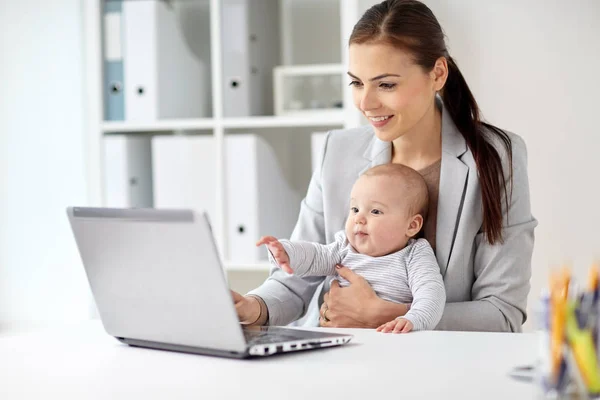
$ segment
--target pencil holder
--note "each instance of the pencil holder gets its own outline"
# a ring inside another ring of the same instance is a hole
[[[536,378],[538,399],[600,399],[600,369],[598,355],[600,351],[600,331],[599,327],[600,315],[598,281],[599,271],[595,265],[590,271],[588,286],[585,290],[578,290],[569,270],[565,269],[551,274],[550,281],[550,290],[542,293],[535,308],[535,323],[539,341],[539,357]]]

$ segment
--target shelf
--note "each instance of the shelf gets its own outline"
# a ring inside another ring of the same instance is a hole
[[[211,118],[200,118],[196,119],[172,119],[150,122],[141,123],[129,122],[120,122],[111,121],[102,123],[102,131],[105,133],[124,133],[147,132],[169,131],[178,130],[212,130],[215,126],[215,120]]]
[[[323,112],[318,111],[306,111],[298,112],[298,115],[288,116],[262,116],[227,118],[220,120],[210,118],[192,119],[174,119],[143,123],[127,122],[103,122],[101,128],[104,133],[126,133],[155,132],[181,130],[212,130],[218,125],[222,125],[223,128],[262,128],[307,127],[340,127],[344,125],[344,112],[341,110]]]
[[[330,126],[335,127],[344,125],[344,113],[341,109],[339,112],[329,112],[325,115],[321,115],[316,110],[314,114],[308,113],[301,116],[264,116],[233,118],[227,118],[223,120],[223,128],[267,128],[290,127],[317,127]]]
[[[275,67],[274,72],[276,74],[280,74],[285,77],[292,76],[303,76],[320,75],[339,74],[346,75],[346,66],[342,64],[315,64],[313,65],[288,65]]]
[[[225,270],[230,271],[270,271],[271,266],[268,262],[247,264],[238,263],[226,261],[224,265]]]

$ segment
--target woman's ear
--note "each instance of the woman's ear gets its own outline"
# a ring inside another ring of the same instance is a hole
[[[431,76],[433,81],[434,90],[437,92],[441,90],[444,86],[446,82],[448,75],[448,62],[445,57],[441,57],[437,59],[431,72]]]
[[[405,234],[409,237],[413,237],[417,235],[423,226],[423,217],[419,214],[417,214],[412,217],[407,230]]]

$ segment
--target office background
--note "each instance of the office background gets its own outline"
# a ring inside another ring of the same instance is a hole
[[[485,4],[476,0],[426,0],[448,35],[451,54],[457,60],[481,107],[485,118],[498,126],[520,134],[528,145],[532,209],[540,223],[537,229],[530,299],[534,299],[546,283],[548,268],[570,262],[578,276],[584,276],[590,263],[600,257],[600,243],[597,228],[600,223],[596,172],[600,170],[598,127],[595,117],[599,105],[600,81],[597,77],[600,66],[600,2],[596,0],[577,0],[569,3],[557,0],[507,0]],[[86,103],[89,99],[86,82],[84,0],[24,1],[0,0],[0,77],[4,89],[0,101],[0,329],[25,328],[88,319],[93,314],[86,280],[64,212],[66,205],[87,204],[94,195],[89,183],[89,169],[97,168],[88,157]],[[240,290],[250,289],[264,279],[266,271],[230,271],[230,285]],[[357,8],[364,10],[375,1],[360,0]],[[306,35],[318,31],[311,26]]]

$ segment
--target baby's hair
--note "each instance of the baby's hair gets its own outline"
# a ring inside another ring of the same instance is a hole
[[[429,195],[426,182],[422,176],[415,170],[405,165],[393,163],[387,163],[369,169],[362,175],[369,176],[385,176],[400,179],[405,186],[400,188],[404,189],[407,195],[411,197],[411,202],[410,211],[411,215],[420,214],[424,221],[427,217],[429,199]]]

